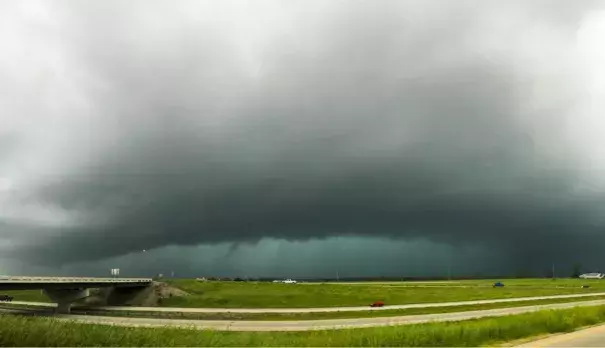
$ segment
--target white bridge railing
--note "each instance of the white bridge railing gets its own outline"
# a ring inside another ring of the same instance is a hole
[[[18,276],[0,276],[0,283],[148,283],[152,282],[152,278],[104,278],[82,277],[40,277]]]

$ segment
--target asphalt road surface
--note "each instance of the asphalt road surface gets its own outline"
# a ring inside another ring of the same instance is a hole
[[[605,325],[600,325],[595,327],[594,327],[566,334],[557,335],[520,345],[519,347],[595,347],[605,347]]]
[[[559,295],[532,297],[499,299],[468,301],[447,302],[437,303],[420,303],[400,305],[387,305],[383,307],[372,307],[368,306],[356,307],[337,307],[315,308],[184,308],[162,307],[109,306],[93,307],[97,310],[128,311],[155,312],[199,313],[302,313],[325,312],[366,311],[374,311],[398,309],[426,308],[433,307],[445,307],[467,305],[475,305],[495,303],[500,303],[569,298],[579,298],[595,296],[605,296],[603,291],[598,293]],[[56,307],[56,304],[51,303],[16,301],[12,301],[13,304],[19,304],[44,307]]]
[[[547,309],[559,309],[583,306],[605,305],[605,300],[588,301],[518,307],[473,311],[390,317],[344,319],[294,321],[239,321],[217,320],[187,320],[97,316],[55,314],[48,311],[44,312],[37,311],[36,315],[45,315],[60,319],[85,323],[106,324],[133,327],[180,327],[198,329],[210,329],[226,331],[300,331],[330,329],[357,328],[413,324],[431,322],[454,321],[518,314]],[[17,314],[30,314],[36,312],[31,310],[12,310],[5,310]]]

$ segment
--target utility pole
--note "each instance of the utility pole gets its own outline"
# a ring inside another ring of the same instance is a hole
[[[338,267],[336,271],[336,277],[338,283],[339,281],[339,272]]]
[[[555,265],[553,261],[552,268],[552,277],[554,280],[555,276]]]

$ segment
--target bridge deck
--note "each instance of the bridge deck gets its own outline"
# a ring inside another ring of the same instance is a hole
[[[152,282],[152,278],[104,278],[82,277],[36,277],[14,276],[4,276],[0,278],[0,290],[19,290],[34,289],[87,288],[115,286],[123,287],[124,286],[146,286]]]
[[[0,276],[0,283],[15,283],[13,282],[23,283],[92,283],[148,283],[153,280],[149,278],[108,278],[86,277],[39,277],[17,276],[8,276],[10,277]]]

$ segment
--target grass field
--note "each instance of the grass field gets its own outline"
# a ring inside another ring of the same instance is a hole
[[[15,301],[19,301],[42,302],[51,302],[47,296],[43,294],[41,290],[9,290],[7,291],[1,291],[0,294],[4,294],[8,295],[13,296]]]
[[[470,286],[491,287],[496,282],[500,281],[508,286],[521,287],[576,287],[584,284],[588,284],[594,287],[605,289],[605,280],[593,279],[563,278],[557,278],[554,280],[550,278],[514,278],[510,279],[483,279],[463,280],[441,281],[402,281],[380,282],[371,282],[329,283],[327,284],[350,285],[372,285],[416,287],[466,287]],[[305,283],[308,284],[317,284],[315,283]]]
[[[214,320],[248,320],[271,321],[306,320],[338,319],[357,318],[386,317],[439,313],[444,313],[519,307],[537,305],[577,302],[599,300],[605,300],[605,296],[593,296],[595,297],[540,300],[485,304],[452,306],[385,310],[375,311],[348,311],[304,313],[235,313],[231,312],[209,313],[179,313],[144,311],[127,311],[103,310],[87,307],[72,307],[72,314],[77,314],[128,317],[137,317],[171,319]],[[38,310],[46,310],[38,306],[5,303],[0,304],[0,308],[24,308]]]
[[[321,284],[315,283],[285,284],[250,282],[201,282],[191,279],[171,279],[166,282],[191,294],[190,296],[169,298],[162,301],[161,306],[174,307],[277,308],[331,307],[342,306],[365,306],[380,299],[388,305],[418,303],[461,301],[540,296],[594,292],[605,292],[605,280],[561,279],[556,280],[546,279],[516,279],[504,280],[505,288],[492,288],[492,284],[498,280],[471,280],[436,283],[424,282],[354,283],[335,284],[329,283]],[[1,293],[13,296],[15,301],[51,302],[40,290],[28,290],[26,291],[5,291]],[[582,284],[591,285],[588,289],[581,289]]]
[[[175,297],[164,300],[161,305],[169,307],[209,307],[240,308],[285,308],[356,306],[364,306],[378,300],[384,301],[387,305],[475,300],[572,294],[605,291],[605,281],[584,281],[576,279],[542,280],[538,279],[505,281],[505,288],[492,288],[493,281],[467,281],[433,284],[412,283],[352,284],[283,284],[251,282],[200,282],[190,279],[167,280],[168,283],[189,293],[191,296]],[[581,284],[591,284],[590,289],[582,289]]]
[[[174,319],[213,320],[248,320],[271,321],[306,320],[338,319],[357,318],[388,317],[425,314],[457,312],[517,307],[561,303],[601,300],[605,299],[605,296],[596,296],[588,298],[524,301],[475,305],[469,305],[441,307],[416,308],[373,311],[357,311],[302,313],[231,313],[227,312],[219,313],[179,313],[159,312],[97,311],[89,309],[73,309],[71,313],[78,314],[153,318]]]
[[[234,332],[202,331],[172,328],[135,328],[77,323],[36,317],[0,315],[0,346],[197,346],[373,346],[395,347],[400,346],[423,346],[428,347],[459,346],[486,346],[537,335],[570,331],[585,326],[605,322],[605,306],[543,311],[511,316],[446,323],[432,323],[413,325],[347,330],[333,330],[302,332]]]

